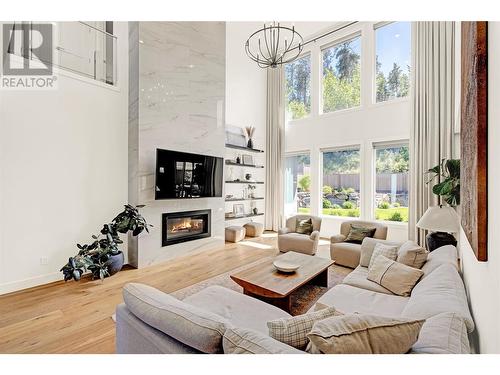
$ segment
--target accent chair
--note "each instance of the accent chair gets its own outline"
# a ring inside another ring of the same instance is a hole
[[[278,248],[280,252],[284,252],[293,251],[310,255],[315,255],[318,245],[320,235],[320,231],[322,219],[320,217],[309,215],[296,215],[286,219],[286,227],[278,231]],[[310,218],[312,222],[312,234],[302,234],[296,232],[297,223],[301,220],[309,220]]]

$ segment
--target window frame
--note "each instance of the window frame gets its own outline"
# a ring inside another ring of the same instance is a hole
[[[354,143],[343,145],[323,147],[319,148],[319,174],[320,182],[317,189],[318,197],[318,217],[336,219],[343,218],[347,220],[350,218],[362,220],[364,213],[363,205],[364,205],[363,193],[364,185],[363,177],[364,163],[364,154],[363,145],[361,142]],[[323,206],[322,204],[323,194],[322,190],[324,185],[323,181],[324,173],[324,152],[348,151],[350,150],[357,150],[360,156],[359,169],[359,182],[360,186],[359,191],[361,204],[358,206],[359,212],[359,216],[357,217],[340,216],[323,214]]]
[[[309,168],[312,168],[312,149],[306,150],[301,150],[289,152],[285,152],[283,155],[283,164],[285,164],[285,158],[292,157],[304,155],[309,155]],[[285,210],[286,203],[285,196],[286,190],[285,186],[286,180],[285,182],[286,167],[284,167],[282,175],[283,181],[283,212],[284,216],[288,216]],[[309,207],[310,211],[309,215],[312,214],[312,200],[310,199]],[[311,199],[312,197],[312,190],[315,188],[311,180]],[[293,214],[295,215],[300,214],[297,209]]]
[[[285,123],[297,122],[302,120],[311,118],[313,115],[313,103],[312,105],[313,97],[313,71],[314,67],[313,62],[313,51],[308,49],[304,51],[293,61],[283,65],[282,72],[281,71],[283,82],[283,97],[285,98],[284,105],[284,115]],[[305,57],[309,57],[310,67],[309,90],[310,108],[309,113],[305,116],[297,119],[291,118],[287,120],[287,115],[288,99],[286,93],[287,78],[286,75],[286,66],[295,62]]]
[[[401,146],[406,146],[410,149],[410,140],[403,138],[395,138],[386,140],[374,141],[370,142],[371,144],[371,177],[372,175],[370,186],[370,212],[369,219],[373,221],[379,222],[390,226],[392,225],[397,226],[406,226],[410,223],[402,221],[402,222],[387,220],[376,219],[375,211],[377,208],[375,198],[376,193],[377,189],[376,182],[377,175],[376,166],[377,159],[376,152],[377,150],[387,148]],[[410,186],[408,186],[408,194],[410,194]],[[408,175],[410,175],[410,170],[408,170]]]
[[[348,111],[359,109],[363,107],[363,55],[364,57],[363,42],[364,35],[362,27],[344,36],[331,40],[328,42],[319,46],[319,72],[318,77],[319,81],[318,116],[327,116]],[[359,105],[327,112],[324,111],[324,95],[323,72],[323,51],[334,47],[355,38],[359,38],[360,44],[360,57],[359,61],[360,69],[360,98]]]
[[[410,59],[412,62],[412,56],[411,54],[413,46],[412,47],[413,35],[413,29],[411,26],[411,22],[407,21],[383,21],[372,24],[372,38],[371,42],[373,49],[371,56],[371,66],[372,76],[371,89],[372,93],[371,98],[371,106],[383,106],[381,105],[396,103],[410,101],[410,94],[404,97],[398,97],[390,99],[383,101],[377,102],[377,94],[376,77],[377,73],[376,68],[377,46],[377,41],[376,30],[394,23],[402,22],[406,22],[410,23]],[[409,79],[410,91],[413,85],[412,75],[410,73]]]

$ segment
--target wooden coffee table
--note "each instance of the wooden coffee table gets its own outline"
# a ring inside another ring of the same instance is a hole
[[[278,256],[290,262],[297,263],[301,265],[299,269],[293,273],[284,273],[277,271],[273,265],[274,258],[231,275],[230,278],[244,288],[244,294],[254,297],[276,306],[290,313],[291,305],[291,300],[290,295],[296,290],[307,283],[327,287],[328,285],[328,268],[335,262],[328,259],[302,254],[291,251]]]

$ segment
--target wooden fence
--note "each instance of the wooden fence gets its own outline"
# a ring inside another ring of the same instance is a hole
[[[323,177],[323,186],[327,185],[336,188],[353,188],[357,191],[360,191],[360,179],[359,174],[328,174]],[[392,174],[386,173],[376,175],[376,182],[377,192],[384,193],[391,193],[391,179]],[[408,191],[409,183],[409,177],[407,173],[398,173],[396,176],[396,193],[403,193]]]

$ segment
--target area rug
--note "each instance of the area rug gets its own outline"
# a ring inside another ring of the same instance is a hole
[[[313,285],[304,285],[292,294],[292,300],[291,315],[299,315],[305,313],[314,305],[316,301],[332,287],[342,282],[343,280],[352,270],[340,266],[332,265],[328,271],[328,287],[324,287]],[[234,282],[229,275],[244,269],[249,268],[269,260],[271,258],[264,258],[254,262],[240,267],[206,280],[171,293],[175,297],[181,300],[202,290],[210,286],[216,285],[224,287],[238,292],[243,293],[243,288]]]

